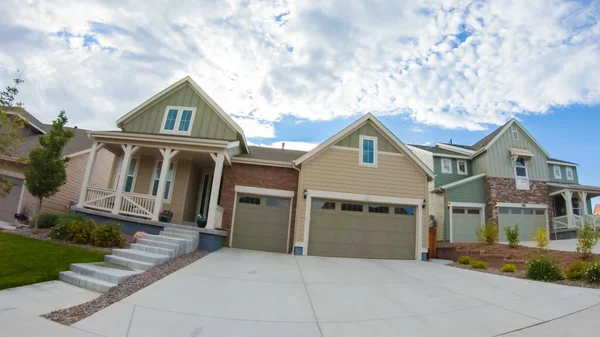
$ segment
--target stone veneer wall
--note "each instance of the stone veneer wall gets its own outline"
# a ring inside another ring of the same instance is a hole
[[[485,177],[485,183],[486,205],[486,221],[493,221],[496,225],[498,222],[498,210],[493,207],[495,202],[504,203],[533,204],[544,204],[548,205],[548,216],[550,231],[551,234],[553,230],[552,220],[554,217],[554,212],[553,199],[549,194],[549,189],[547,183],[543,181],[530,181],[530,190],[520,190],[516,189],[516,179],[493,177]]]

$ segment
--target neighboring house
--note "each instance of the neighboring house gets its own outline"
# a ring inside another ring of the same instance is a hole
[[[596,204],[595,206],[594,215],[600,215],[600,204]]]
[[[201,241],[211,235],[225,235],[224,245],[240,248],[308,255],[380,258],[419,259],[427,250],[428,184],[433,178],[433,172],[371,114],[367,114],[309,152],[249,146],[242,130],[190,77],[185,77],[154,96],[119,119],[117,124],[121,131],[93,131],[88,134],[93,141],[92,154],[99,149],[107,149],[118,157],[112,169],[110,190],[96,184],[88,178],[95,175],[93,155],[87,166],[78,207],[72,209],[93,217],[119,219],[127,233],[142,230],[154,234],[166,224],[159,222],[161,211],[168,210],[173,213],[172,223],[193,225],[198,215],[207,219],[207,225],[201,236]]]
[[[506,241],[504,228],[519,224],[521,242],[531,240],[537,227],[543,228],[554,238],[565,237],[566,233],[574,233],[585,220],[598,221],[590,217],[592,198],[600,195],[600,187],[580,185],[577,172],[578,164],[551,158],[548,153],[516,119],[512,119],[472,146],[438,143],[434,146],[408,145],[435,172],[435,181],[430,184],[430,213],[438,225],[437,239],[452,242],[468,242],[477,240],[475,233],[487,220],[499,225],[499,241]]]
[[[30,218],[34,218],[38,200],[29,193],[25,185],[24,173],[27,169],[27,164],[20,162],[19,158],[27,157],[30,150],[39,145],[39,137],[49,131],[51,125],[42,123],[36,118],[25,110],[20,108],[13,108],[8,111],[8,114],[26,121],[26,127],[20,131],[23,138],[23,142],[14,143],[14,153],[9,157],[0,158],[0,175],[12,181],[14,185],[9,194],[0,199],[0,220],[13,223],[15,213],[26,212]],[[41,211],[64,212],[69,211],[70,203],[78,201],[85,167],[92,142],[87,136],[87,130],[74,129],[75,135],[66,145],[62,154],[70,159],[67,165],[67,183],[61,187],[57,193],[51,197],[43,199]],[[114,156],[109,151],[101,151],[98,155],[100,159],[93,180],[96,185],[107,187],[108,183],[110,170]]]

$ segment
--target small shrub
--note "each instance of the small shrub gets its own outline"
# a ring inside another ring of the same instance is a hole
[[[583,279],[585,275],[586,270],[588,266],[585,262],[581,261],[576,261],[570,266],[566,272],[566,278],[570,280],[572,280]]]
[[[592,250],[598,242],[600,237],[597,232],[595,232],[593,227],[589,223],[585,223],[583,227],[578,233],[578,242],[576,248],[577,252],[581,254],[581,258],[585,260],[589,259],[592,255]]]
[[[502,272],[508,273],[512,273],[516,271],[517,269],[515,265],[513,264],[505,264],[502,269]]]
[[[551,282],[563,279],[562,274],[555,260],[549,255],[545,253],[538,253],[536,256],[527,262],[527,278],[540,281]]]
[[[59,218],[56,225],[50,231],[49,235],[52,239],[67,240],[68,230],[73,221],[86,221],[85,217],[79,214],[73,213],[68,213],[66,214],[62,214]]]
[[[121,234],[120,224],[115,222],[106,222],[101,225],[95,226],[91,233],[91,240],[94,245],[100,247],[122,247],[124,243],[124,240]]]
[[[516,225],[513,227],[505,227],[504,229],[508,243],[508,246],[512,248],[516,248],[518,246],[519,242],[519,229],[518,224],[514,224]]]
[[[471,260],[469,256],[460,256],[458,259],[458,263],[464,265],[469,265],[471,262]]]
[[[43,212],[37,217],[38,219],[38,228],[51,228],[57,225],[59,220],[60,220],[61,215],[59,214],[47,212]],[[35,223],[35,219],[31,222],[30,226],[33,227]]]
[[[90,242],[91,234],[93,227],[93,221],[84,221],[76,220],[72,222],[68,228],[67,233],[66,239],[74,243],[81,244],[86,244]]]
[[[492,222],[488,222],[482,227],[478,229],[477,229],[476,233],[478,241],[483,242],[488,244],[492,244],[496,242],[498,238],[498,227]]]
[[[472,261],[470,264],[472,268],[477,269],[483,269],[483,270],[487,269],[487,266],[485,262],[481,261]]]
[[[537,227],[536,231],[533,238],[533,241],[536,241],[537,245],[537,247],[541,249],[545,249],[549,243],[549,240],[545,229],[541,228],[542,227]]]
[[[586,280],[590,283],[600,283],[600,262],[596,262],[588,266],[585,272],[585,276]]]

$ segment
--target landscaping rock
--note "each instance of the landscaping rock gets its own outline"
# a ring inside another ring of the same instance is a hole
[[[65,309],[52,312],[42,316],[46,318],[62,324],[69,325],[73,324],[99,311],[104,308],[125,298],[153,283],[190,264],[207,255],[207,251],[194,251],[194,252],[180,256],[160,265],[158,265],[147,271],[129,278],[123,283],[112,289],[107,293],[89,302]]]

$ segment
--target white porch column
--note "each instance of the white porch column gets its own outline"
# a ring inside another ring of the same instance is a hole
[[[578,194],[581,206],[580,207],[582,213],[581,215],[583,216],[588,214],[587,203],[587,192],[583,192],[579,191]]]
[[[119,180],[116,189],[115,200],[112,212],[112,214],[118,214],[120,210],[121,206],[122,198],[122,193],[125,183],[127,179],[127,173],[130,165],[131,159],[133,155],[139,148],[138,146],[133,146],[131,143],[126,145],[121,145],[124,152],[123,160],[121,165],[120,172]]]
[[[571,228],[573,227],[573,212],[572,195],[572,191],[568,190],[566,190],[560,194],[564,197],[564,199],[566,204],[567,218],[568,227]]]
[[[96,159],[98,151],[103,148],[104,144],[94,141],[91,148],[90,152],[88,156],[88,160],[84,177],[81,188],[78,204],[79,207],[83,207],[85,200],[87,192],[87,188],[91,174],[92,174]]]
[[[158,221],[164,198],[164,194],[166,186],[166,181],[169,171],[170,165],[172,158],[178,154],[180,150],[174,150],[170,148],[166,148],[164,149],[160,149],[163,158],[162,161],[161,169],[159,178],[159,182],[155,199],[153,214],[151,220]]]
[[[216,156],[212,156],[215,161],[215,166],[212,183],[209,205],[208,216],[206,228],[215,229],[215,219],[217,208],[217,204],[219,195],[219,191],[224,161],[224,152],[219,152]]]

